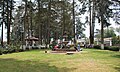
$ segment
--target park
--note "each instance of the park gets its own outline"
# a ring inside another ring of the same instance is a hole
[[[118,0],[0,0],[0,72],[120,72],[120,1]]]

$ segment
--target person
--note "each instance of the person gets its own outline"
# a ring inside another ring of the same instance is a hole
[[[74,46],[74,49],[77,51],[78,50],[76,46]]]
[[[80,44],[79,42],[77,47],[78,53],[81,49],[80,48]]]
[[[58,45],[55,45],[54,48],[54,50],[58,49]]]

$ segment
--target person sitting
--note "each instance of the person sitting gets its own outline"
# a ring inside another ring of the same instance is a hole
[[[58,49],[59,47],[60,46],[56,45],[54,46],[54,50]]]

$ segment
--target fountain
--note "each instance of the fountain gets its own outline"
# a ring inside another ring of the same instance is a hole
[[[63,37],[63,39],[62,46],[63,44],[62,48],[59,48],[51,52],[52,53],[69,53],[72,54],[70,53],[74,54],[72,53],[77,51],[74,49],[69,49],[71,48],[66,45],[69,43],[68,38],[67,32],[65,30]]]

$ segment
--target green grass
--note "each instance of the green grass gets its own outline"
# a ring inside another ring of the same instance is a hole
[[[44,50],[36,50],[23,52],[10,54],[2,55],[0,57],[0,72],[120,72],[120,52],[116,52],[104,50],[88,49],[84,49],[82,52],[71,55],[60,54],[56,54],[44,53]]]

